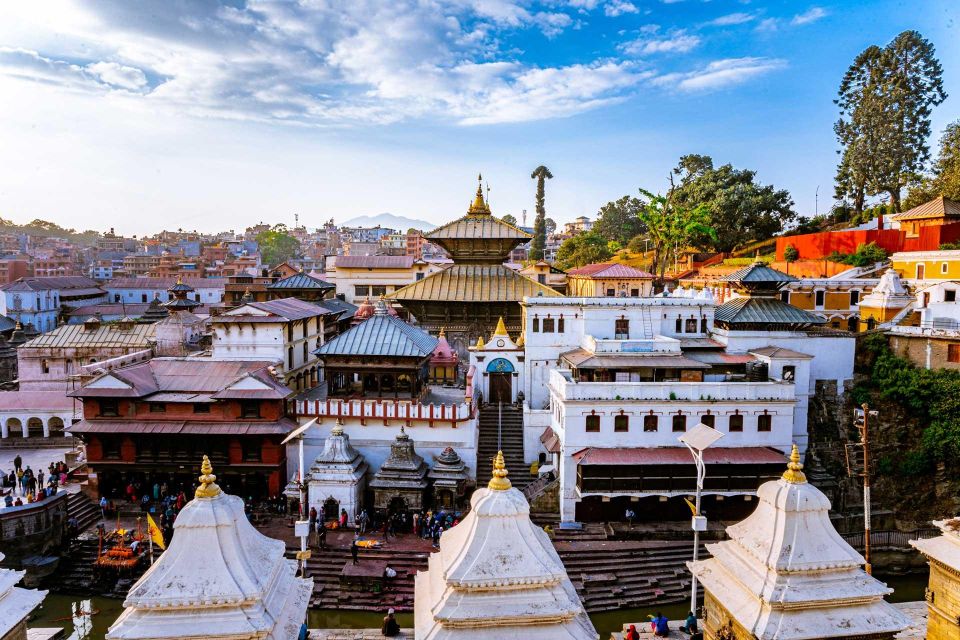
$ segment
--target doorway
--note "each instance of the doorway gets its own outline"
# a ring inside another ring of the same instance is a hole
[[[508,404],[512,402],[512,373],[490,373],[490,401],[493,403],[503,403]]]

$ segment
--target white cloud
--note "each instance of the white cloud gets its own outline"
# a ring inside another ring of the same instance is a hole
[[[779,28],[779,21],[775,18],[766,18],[758,23],[756,30],[757,32],[766,33],[771,33],[777,31]]]
[[[817,21],[827,16],[827,11],[822,8],[814,6],[805,12],[794,16],[791,21],[792,25],[797,26],[809,24]]]
[[[743,24],[754,20],[757,17],[753,14],[741,12],[737,12],[718,17],[706,23],[713,26],[729,26]]]
[[[613,0],[604,6],[604,14],[609,17],[617,17],[624,14],[634,14],[639,13],[639,9],[631,2],[624,0]]]
[[[654,84],[666,87],[672,87],[682,91],[690,92],[714,90],[740,84],[764,74],[785,68],[787,63],[781,59],[757,57],[743,57],[717,60],[700,69],[691,72],[667,74],[654,79]]]
[[[628,55],[638,55],[662,53],[686,53],[697,47],[701,42],[701,37],[689,34],[682,30],[678,30],[660,38],[643,37],[621,44],[619,49]]]
[[[84,68],[105,83],[118,87],[135,91],[143,88],[148,84],[145,74],[140,69],[123,65],[113,62],[96,62],[98,63],[89,64]]]

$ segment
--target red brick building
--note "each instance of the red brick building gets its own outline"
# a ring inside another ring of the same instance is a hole
[[[86,442],[91,489],[109,497],[121,497],[128,483],[138,482],[144,487],[166,483],[172,488],[183,488],[189,495],[195,480],[192,466],[199,457],[208,455],[218,471],[221,483],[230,493],[257,498],[277,496],[286,482],[285,451],[279,442],[298,425],[286,415],[286,400],[293,392],[277,381],[271,370],[272,363],[263,361],[224,361],[205,358],[155,358],[149,361],[103,373],[68,395],[83,399],[83,419],[70,430]]]

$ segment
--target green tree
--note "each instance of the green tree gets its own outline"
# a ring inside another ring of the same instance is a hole
[[[639,234],[645,233],[646,229],[638,214],[646,203],[638,198],[631,196],[625,196],[617,200],[609,202],[600,208],[597,220],[593,227],[592,231],[609,240],[625,245],[634,237]]]
[[[865,195],[888,194],[894,211],[901,211],[901,190],[918,180],[929,158],[930,114],[933,106],[941,104],[947,97],[942,81],[942,69],[932,44],[915,31],[904,31],[882,49],[876,46],[869,47],[857,56],[841,82],[836,103],[840,108],[840,118],[834,128],[841,146],[841,159],[837,174],[837,194],[841,197],[852,197],[856,216],[862,212]]]
[[[911,188],[903,206],[908,209],[942,196],[960,202],[960,119],[946,126],[940,139],[938,157],[934,164],[932,173]]]
[[[794,262],[799,258],[799,251],[792,245],[788,245],[784,250],[784,259],[787,264],[787,273],[789,276],[789,265]]]
[[[300,247],[299,243],[296,239],[282,231],[274,229],[262,232],[257,235],[256,240],[259,246],[263,262],[273,266],[277,265],[295,256]]]
[[[513,226],[517,226],[517,219],[513,216],[508,214],[501,217],[502,221]]]
[[[545,222],[545,229],[547,235],[552,235],[557,230],[557,225],[555,221],[551,218],[546,218],[544,222]]]
[[[532,260],[542,260],[543,258],[546,239],[545,188],[545,180],[553,178],[553,175],[547,167],[540,165],[531,173],[531,179],[537,180],[536,199],[536,215],[534,225],[534,237],[531,243],[529,255]]]
[[[675,202],[673,197],[677,189],[673,189],[665,196],[640,189],[640,193],[648,199],[647,203],[638,215],[647,228],[653,255],[651,269],[662,283],[672,253],[678,260],[680,251],[687,249],[694,238],[705,237],[715,241],[716,233],[711,224],[709,205],[703,204],[689,206]]]
[[[602,262],[610,259],[613,255],[606,240],[597,234],[590,232],[576,235],[564,241],[558,249],[556,262],[562,269],[570,269],[593,263]]]
[[[673,173],[680,177],[680,184],[673,190],[671,199],[679,209],[696,210],[701,204],[709,214],[709,224],[704,227],[712,232],[694,235],[689,241],[694,247],[728,253],[738,246],[765,239],[781,231],[796,215],[792,208],[793,202],[788,192],[757,183],[755,171],[735,169],[730,163],[716,168],[708,155],[683,155]]]

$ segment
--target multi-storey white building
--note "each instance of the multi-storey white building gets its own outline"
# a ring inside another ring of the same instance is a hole
[[[170,291],[171,287],[179,281],[176,277],[129,277],[116,279],[103,284],[108,294],[108,299],[110,303],[140,304],[152,302],[155,298],[164,303],[173,299],[173,295]],[[194,288],[189,299],[204,305],[218,304],[223,300],[225,279],[219,278],[189,278],[182,281]]]

